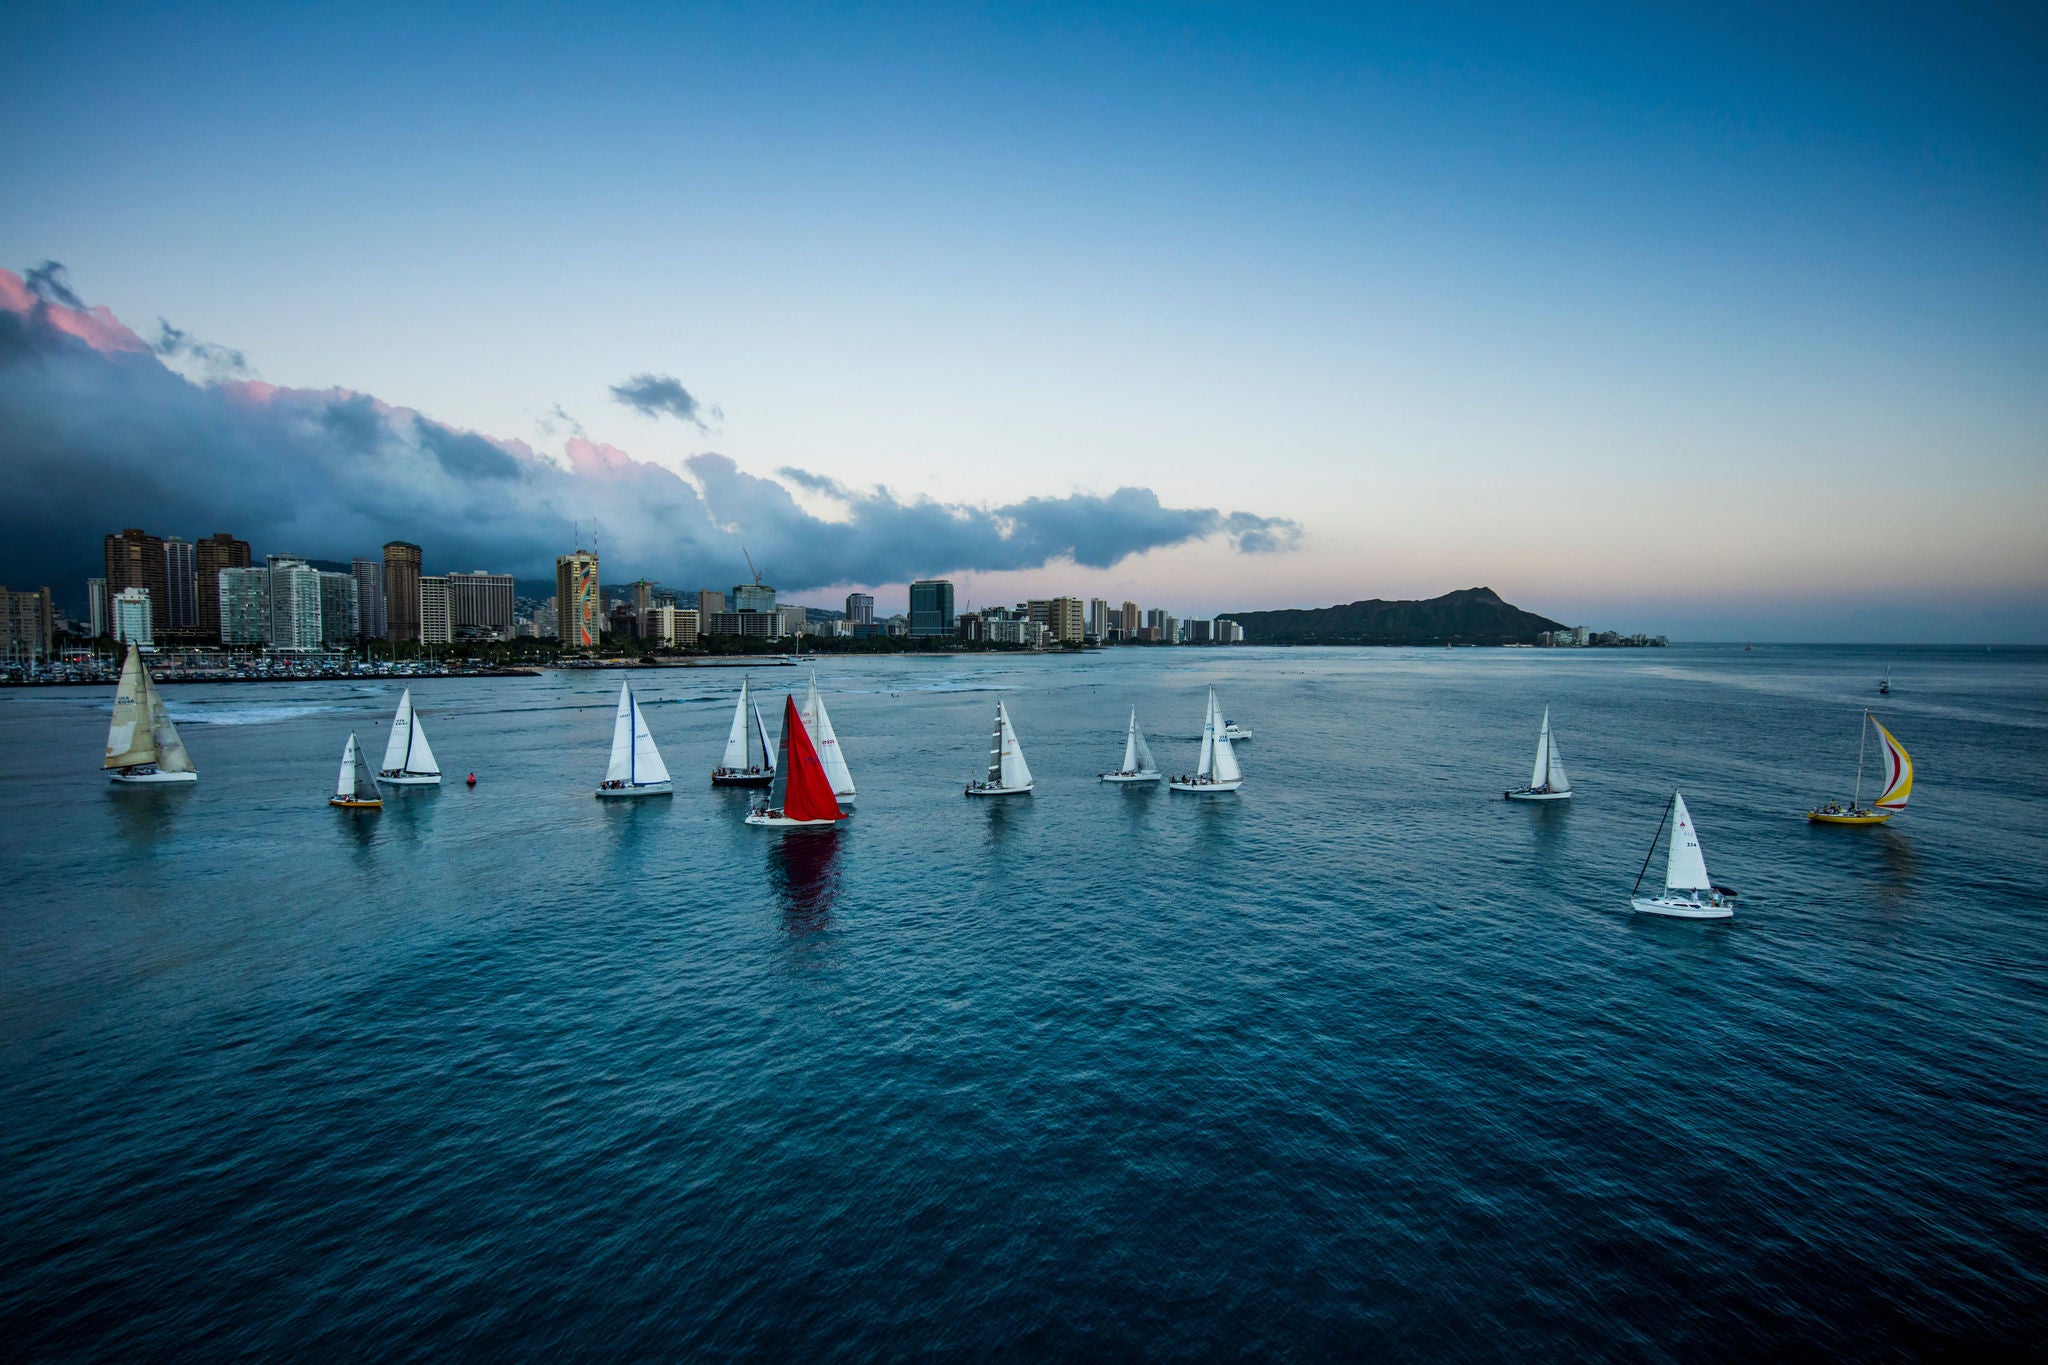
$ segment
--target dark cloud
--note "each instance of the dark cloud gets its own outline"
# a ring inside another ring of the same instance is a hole
[[[29,291],[45,305],[59,305],[81,311],[87,307],[69,285],[66,269],[61,262],[46,260],[24,273],[23,280]]]
[[[158,355],[189,361],[208,379],[246,378],[251,372],[244,354],[238,350],[206,342],[160,318],[158,336],[150,345]]]
[[[647,416],[672,416],[696,426],[701,430],[708,430],[707,417],[714,421],[723,421],[723,412],[717,406],[704,406],[674,377],[643,372],[611,387],[610,391],[615,400]]]
[[[45,275],[39,292],[17,283],[14,307],[0,307],[0,583],[47,582],[70,591],[97,568],[103,534],[129,524],[192,537],[226,529],[257,548],[345,560],[400,538],[423,545],[430,569],[487,567],[529,578],[551,578],[554,557],[572,546],[575,524],[603,523],[607,571],[691,586],[735,581],[745,545],[775,585],[796,593],[842,582],[883,583],[952,572],[1029,569],[1065,559],[1098,569],[1153,549],[1221,535],[1249,554],[1287,548],[1299,532],[1292,522],[1214,509],[1166,507],[1150,489],[1028,498],[1000,507],[976,507],[847,486],[814,471],[786,468],[771,478],[747,473],[721,453],[697,454],[682,474],[575,435],[565,443],[566,464],[524,446],[447,426],[361,394],[194,380],[174,371],[103,311],[86,327],[61,301],[56,275]],[[829,520],[797,504],[795,491],[835,503]]]

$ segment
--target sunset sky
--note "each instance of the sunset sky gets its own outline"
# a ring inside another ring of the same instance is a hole
[[[403,533],[425,544],[429,568],[545,572],[585,517],[605,523],[607,578],[727,587],[744,544],[794,599],[826,606],[857,585],[900,607],[907,578],[947,573],[976,604],[1063,591],[1203,613],[1492,587],[1514,603],[1568,621],[1696,639],[2048,641],[2048,22],[2038,8],[1933,6],[1133,6],[109,7],[32,4],[12,10],[0,67],[0,487],[0,582],[91,573],[105,529],[242,533],[267,550],[346,558]]]

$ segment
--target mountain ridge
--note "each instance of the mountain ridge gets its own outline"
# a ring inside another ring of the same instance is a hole
[[[1451,591],[1435,598],[1408,600],[1366,599],[1324,608],[1303,608],[1221,614],[1243,626],[1246,644],[1344,644],[1367,645],[1467,644],[1534,644],[1540,632],[1566,629],[1564,624],[1511,605],[1487,586]]]

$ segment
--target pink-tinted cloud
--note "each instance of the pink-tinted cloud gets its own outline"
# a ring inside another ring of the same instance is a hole
[[[148,352],[150,347],[103,305],[83,307],[39,296],[22,276],[0,267],[0,307],[19,313],[32,313],[39,309],[48,324],[102,352]]]

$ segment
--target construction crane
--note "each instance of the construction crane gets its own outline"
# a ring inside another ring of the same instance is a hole
[[[762,574],[753,564],[750,554],[744,546],[743,553],[752,576],[754,585],[759,588],[762,584]]]

